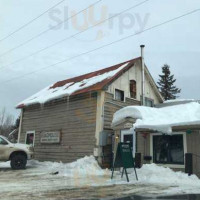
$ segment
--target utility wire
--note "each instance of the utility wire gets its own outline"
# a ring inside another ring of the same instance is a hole
[[[35,39],[43,35],[49,31],[52,30],[52,27],[49,28],[39,33],[38,35],[34,36],[31,38],[22,43],[15,47],[7,51],[0,55],[0,57],[4,56],[9,53],[25,45]],[[57,24],[55,27],[57,27],[57,26],[62,24],[66,22],[72,18],[83,12],[89,8],[101,2],[103,0],[99,0],[97,1],[86,8],[73,15],[69,17],[63,21]]]
[[[46,10],[46,11],[42,13],[38,16],[31,20],[25,24],[18,28],[17,29],[6,36],[4,38],[0,39],[0,43],[1,42],[5,40],[16,33],[29,25],[35,21],[42,16],[48,12],[52,9],[59,5],[66,0],[63,0],[59,2],[50,8]]]
[[[29,55],[19,59],[7,65],[0,67],[0,70],[9,66],[13,65],[26,59],[42,52],[63,42],[81,34],[89,30],[94,28],[99,25],[106,22],[107,21],[118,16],[119,16],[124,13],[145,3],[150,0],[146,0],[142,2],[122,11],[121,12],[114,15],[92,26],[90,26],[90,27],[83,30],[67,37],[52,44],[33,53]]]
[[[101,46],[96,48],[82,53],[77,55],[63,60],[58,62],[51,65],[49,65],[39,69],[25,74],[8,80],[1,82],[0,81],[0,85],[4,83],[6,83],[15,80],[20,79],[24,77],[35,73],[39,71],[41,71],[54,66],[68,61],[93,52],[114,44],[128,39],[137,35],[154,29],[174,21],[184,17],[200,11],[200,8],[192,11],[188,12],[184,14],[171,19],[158,24],[150,27],[138,32],[122,38],[118,40],[116,40],[112,42]]]

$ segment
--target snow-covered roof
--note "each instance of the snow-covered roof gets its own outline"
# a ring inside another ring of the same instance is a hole
[[[176,99],[172,100],[168,100],[163,102],[164,103],[158,104],[156,106],[157,108],[161,108],[171,106],[185,104],[193,102],[198,102],[198,100],[190,99]]]
[[[183,102],[192,102],[196,100],[193,99],[175,99],[171,100],[167,100],[162,103],[170,103]]]
[[[111,67],[107,68],[87,74],[69,79],[63,80],[49,86],[21,102],[17,105],[17,108],[22,108],[22,107],[30,105],[40,103],[38,104],[43,104],[47,102],[52,100],[61,98],[65,96],[75,95],[92,91],[102,90],[105,86],[114,80],[119,76],[125,71],[134,65],[136,61],[140,59],[140,57],[134,59],[115,65]]]
[[[113,121],[113,125],[119,124],[122,120],[127,118],[130,117],[136,119],[136,121],[134,125],[134,128],[141,129],[146,129],[153,130],[165,133],[171,133],[172,131],[172,127],[176,126],[193,125],[200,125],[200,104],[196,102],[186,103],[188,104],[177,105],[161,108],[155,108],[140,106],[129,106],[121,109],[114,114]]]

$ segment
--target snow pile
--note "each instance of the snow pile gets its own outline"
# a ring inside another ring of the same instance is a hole
[[[125,184],[148,185],[161,186],[166,187],[166,190],[161,192],[168,193],[195,193],[200,192],[200,181],[196,175],[189,176],[182,172],[175,172],[171,169],[153,164],[145,164],[139,169],[137,171],[139,181],[136,180],[135,175],[133,169],[129,169],[129,178],[130,182],[127,183],[125,175],[121,179],[121,174],[116,171],[112,180],[111,177],[111,171],[101,169],[93,156],[85,157],[74,162],[68,164],[52,162],[43,162],[33,161],[32,166],[37,167],[40,171],[45,170],[45,172],[51,176],[56,172],[60,172],[55,177],[67,177],[67,184],[71,187],[93,186],[102,186],[120,184]]]
[[[142,168],[137,170],[139,179],[139,182],[149,184],[167,185],[170,186],[180,186],[187,185],[194,186],[198,186],[200,190],[200,181],[198,177],[196,175],[188,176],[189,175],[180,171],[179,172],[175,172],[169,168],[164,167],[156,165],[157,164],[146,164],[142,166]],[[135,177],[133,172],[131,176]]]
[[[195,175],[188,176],[188,174],[184,174],[186,173],[180,171],[176,172],[168,168],[156,165],[157,164],[144,164],[141,169],[136,169],[138,177],[138,181],[136,180],[135,173],[133,169],[129,169],[129,183],[127,183],[125,175],[121,180],[121,174],[119,173],[114,173],[114,177],[112,181],[111,180],[109,184],[133,184],[137,186],[142,186],[146,185],[146,186],[150,187],[149,189],[151,190],[151,186],[153,191],[147,191],[149,192],[147,193],[158,194],[163,194],[161,195],[167,194],[174,195],[187,193],[190,194],[200,193],[200,182],[199,178]],[[160,190],[159,187],[160,187],[164,188]],[[141,194],[145,195],[145,192]],[[153,189],[155,190],[154,192]]]
[[[43,104],[48,101],[70,95],[77,91],[81,90],[88,87],[103,81],[107,79],[109,79],[115,75],[120,71],[126,67],[129,63],[127,63],[112,71],[106,72],[102,74],[86,79],[83,80],[79,82],[72,82],[68,83],[63,86],[54,88],[52,88],[54,84],[49,86],[37,93],[25,100],[19,103],[18,106],[21,105],[29,105],[37,103]]]
[[[196,100],[192,99],[175,99],[173,100],[167,100],[163,102],[166,103],[172,103],[185,102],[193,102]]]
[[[155,108],[140,106],[130,106],[123,108],[115,113],[113,119],[113,125],[117,124],[118,123],[122,120],[128,117],[130,117],[136,119],[136,121],[134,125],[134,128],[144,128],[161,132],[165,133],[169,133],[168,134],[172,132],[172,127],[174,126],[187,125],[193,125],[200,124],[200,104],[195,102],[191,102],[193,103],[189,103],[180,105],[176,105],[168,107],[159,108]]]
[[[44,168],[48,174],[53,174],[57,172],[58,172],[58,176],[64,176],[74,178],[78,177],[97,176],[102,176],[107,174],[107,172],[106,170],[102,170],[93,156],[86,156],[83,158],[77,160],[77,161],[70,163],[54,162],[44,161],[46,162],[41,162],[34,160],[30,161],[29,164],[31,166],[39,167],[40,168]]]
[[[133,189],[143,189],[148,188],[148,193],[157,194],[165,194],[200,193],[200,180],[195,175],[189,176],[182,172],[175,172],[168,168],[162,167],[155,164],[145,164],[139,169],[137,171],[139,181],[136,180],[133,169],[128,169],[130,182],[127,183],[125,174],[121,179],[121,174],[117,171],[115,171],[113,180],[111,177],[111,171],[101,169],[93,156],[87,156],[72,163],[67,164],[54,162],[41,162],[33,160],[29,161],[26,170],[15,171],[10,169],[9,162],[4,163],[0,163],[0,175],[2,180],[0,184],[1,191],[9,192],[14,191],[30,191],[39,192],[49,190],[49,191],[58,190],[64,190],[72,188],[78,188],[88,186],[106,186],[120,184],[134,184]],[[123,186],[121,193],[123,193]]]
[[[133,171],[131,175],[130,179],[132,183],[139,184],[155,185],[162,186],[166,187],[166,189],[161,193],[164,194],[177,194],[190,193],[188,194],[196,193],[200,193],[200,182],[199,178],[195,175],[188,176],[186,173],[180,172],[176,172],[168,168],[156,165],[157,164],[144,164],[141,169],[137,169],[138,176],[139,180],[138,183],[135,179],[135,175]]]

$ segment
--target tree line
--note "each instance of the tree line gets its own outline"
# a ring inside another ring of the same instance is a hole
[[[4,136],[8,137],[9,133],[15,129],[19,127],[19,123],[20,119],[18,118],[15,120],[14,116],[7,112],[6,108],[4,107],[0,109],[0,135],[4,135]]]

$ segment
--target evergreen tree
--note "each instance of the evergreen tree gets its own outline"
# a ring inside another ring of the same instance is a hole
[[[16,120],[14,125],[14,129],[15,129],[19,128],[20,122],[20,115]]]
[[[174,75],[171,75],[170,68],[170,66],[166,64],[162,67],[162,75],[159,75],[160,78],[158,82],[156,83],[158,83],[158,87],[162,95],[165,100],[175,99],[179,96],[176,95],[179,94],[181,91],[181,89],[177,88],[174,84],[176,81],[176,79],[174,79]]]

